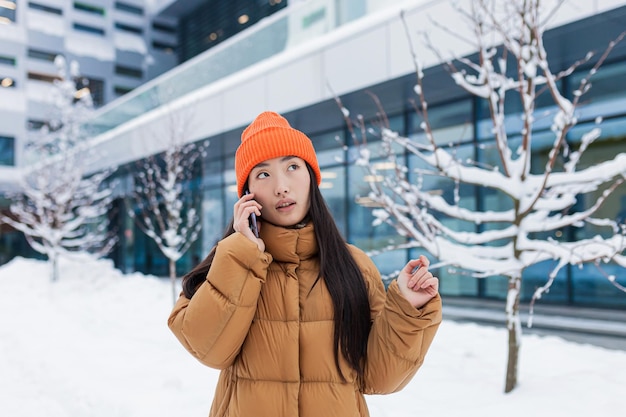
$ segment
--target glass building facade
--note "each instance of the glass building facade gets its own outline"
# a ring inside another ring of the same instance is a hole
[[[401,236],[388,225],[372,227],[372,208],[361,202],[370,188],[363,168],[355,165],[357,149],[352,142],[341,113],[334,100],[328,100],[284,114],[294,127],[306,133],[313,140],[322,173],[321,190],[340,230],[348,241],[366,251],[376,251],[392,243],[403,243]],[[450,78],[445,69],[441,66],[427,69],[425,81],[429,100],[429,119],[439,145],[454,144],[457,155],[469,158],[487,166],[498,164],[487,107],[484,102],[461,91]],[[202,231],[200,237],[177,264],[177,272],[181,276],[204,257],[221,237],[232,216],[232,208],[237,198],[234,165],[234,156],[244,125],[203,140],[210,140],[207,156],[196,166],[196,176],[185,185],[194,196],[201,196]],[[620,86],[626,85],[626,47],[620,43],[593,78],[593,86],[580,107],[578,126],[569,133],[568,141],[573,145],[602,117],[601,136],[586,153],[585,164],[595,164],[626,150],[626,92]],[[132,163],[118,169],[116,176],[122,189],[115,203],[113,225],[118,232],[119,242],[111,256],[118,268],[125,272],[139,271],[160,276],[167,276],[167,261],[151,239],[147,238],[127,214],[132,199],[124,197],[140,164]],[[370,93],[379,98],[387,114],[391,129],[411,138],[419,138],[421,121],[410,100],[414,95],[415,76],[411,74],[342,96],[343,104],[352,111],[363,115],[367,121],[374,121],[379,113]],[[560,271],[550,291],[541,300],[546,303],[613,308],[626,308],[626,294],[617,290],[597,267],[587,265],[581,268],[570,266]],[[549,31],[544,38],[554,57],[553,71],[563,70],[598,45],[608,45],[610,34],[602,32],[603,18],[594,17]],[[441,280],[441,293],[446,296],[504,299],[508,288],[506,277],[473,278],[465,274],[441,268],[434,272]],[[478,187],[465,186],[458,190],[462,207],[478,211],[505,209],[511,204],[507,197]],[[548,118],[537,122],[534,134],[534,173],[542,172],[554,139]],[[392,274],[420,252],[415,248],[371,255],[384,277]],[[523,276],[522,299],[528,301],[537,287],[544,285],[556,262],[548,261],[526,269]],[[626,221],[626,187],[623,183],[600,209],[597,216]],[[573,241],[597,234],[601,230],[591,225],[580,228],[567,228],[558,232],[558,239]],[[571,95],[591,67],[591,62],[559,81],[561,89]],[[512,101],[508,106],[509,116],[505,126],[512,142],[520,130],[519,110]],[[431,179],[422,186],[447,196],[454,192],[454,184],[441,179]],[[613,274],[622,285],[626,285],[626,270],[616,264],[603,265],[604,273]],[[550,103],[540,98],[537,103],[537,114],[549,109]],[[420,165],[414,156],[404,155],[407,166],[414,168]],[[454,224],[449,218],[449,227],[482,229],[480,225]],[[375,155],[379,144],[373,134],[367,141]],[[594,201],[579,200],[576,210],[588,208]],[[626,15],[626,6],[613,12],[612,17]],[[12,244],[24,246],[22,239],[13,236]],[[7,239],[8,234],[2,234],[0,244]],[[383,157],[372,162],[386,162]]]
[[[180,62],[184,62],[193,57],[253,25],[263,18],[270,15],[287,6],[287,0],[277,0],[264,2],[245,0],[232,0],[228,1],[218,0],[207,0],[182,17],[179,26],[179,49],[178,53]],[[235,55],[230,59],[238,59]]]
[[[285,115],[295,127],[305,131],[311,138],[317,151],[322,174],[321,190],[335,218],[337,225],[348,241],[367,251],[376,251],[392,243],[402,243],[402,237],[390,226],[371,227],[373,217],[371,208],[359,203],[359,198],[367,194],[369,187],[363,168],[354,164],[358,149],[352,144],[336,103],[326,102]],[[242,127],[212,138],[208,155],[198,167],[198,178],[186,185],[202,196],[201,210],[203,227],[201,237],[177,265],[181,275],[202,258],[221,237],[232,215],[232,208],[237,198],[234,168],[234,153],[240,141]],[[450,96],[454,87],[449,84],[450,90],[440,95],[443,100],[429,107],[430,121],[439,145],[454,143],[457,155],[477,160],[480,164],[493,165],[498,163],[489,126],[490,122],[484,102],[469,96]],[[626,149],[626,95],[618,94],[609,86],[625,81],[626,61],[616,60],[606,63],[594,77],[594,92],[588,96],[577,127],[571,131],[569,141],[573,144],[596,123],[598,114],[607,114],[606,108],[614,109],[603,121],[601,136],[587,152],[585,164],[596,164]],[[541,300],[546,303],[615,308],[626,307],[626,294],[617,290],[603,274],[613,274],[623,286],[624,268],[614,264],[603,265],[604,273],[592,265],[566,267],[560,271],[550,291]],[[121,270],[135,270],[158,275],[167,275],[167,263],[154,244],[133,225],[131,220],[122,215],[119,221],[121,227],[120,244],[113,256]],[[435,273],[441,278],[441,291],[443,295],[497,299],[504,299],[508,288],[507,277],[473,278],[465,274],[441,268]],[[505,209],[511,204],[509,197],[485,191],[479,187],[467,187],[459,189],[461,206],[472,210]],[[418,139],[420,119],[411,106],[388,113],[390,128],[406,136]],[[556,261],[546,261],[526,269],[523,276],[522,299],[528,301],[537,287],[544,285]],[[382,253],[371,256],[384,276],[391,274],[419,253],[415,248]],[[534,136],[534,173],[542,172],[554,138],[547,121],[544,127],[540,122]],[[622,184],[603,206],[597,216],[624,221],[626,214],[626,187]],[[595,226],[587,225],[582,228],[567,228],[557,233],[560,239],[572,241],[597,234]],[[436,190],[445,196],[454,192],[454,183],[443,180],[424,181],[424,188]],[[589,68],[583,68],[562,81],[564,91],[572,91]],[[410,76],[389,84],[371,87],[374,91],[387,92],[410,84]],[[514,117],[516,109],[512,107],[506,126],[513,142],[519,129],[519,118]],[[363,91],[350,94],[345,100],[366,109],[367,95]],[[378,152],[376,136],[367,139],[373,155]],[[406,154],[407,165],[413,169],[420,163]],[[586,209],[593,201],[582,200],[576,210]],[[432,70],[435,79],[442,68]],[[458,229],[468,225],[447,224]],[[540,99],[537,114],[543,112]],[[127,175],[132,175],[132,167],[127,167]]]

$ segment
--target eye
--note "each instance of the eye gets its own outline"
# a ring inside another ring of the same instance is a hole
[[[299,167],[299,165],[295,163],[288,165],[288,171],[294,171],[298,169]]]
[[[265,178],[266,178],[270,175],[266,172],[262,172],[264,171],[260,172],[256,175],[256,178],[260,179]]]

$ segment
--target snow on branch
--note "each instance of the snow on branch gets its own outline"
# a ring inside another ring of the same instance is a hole
[[[70,252],[89,252],[98,256],[104,256],[112,249],[116,241],[116,234],[109,225],[110,205],[113,199],[110,178],[115,169],[114,167],[95,173],[89,173],[89,164],[98,156],[84,144],[89,135],[87,124],[93,108],[89,90],[85,87],[78,89],[83,83],[80,78],[77,64],[73,62],[68,65],[60,55],[55,61],[58,68],[58,76],[51,94],[53,101],[47,121],[26,146],[32,160],[38,161],[25,168],[21,181],[20,191],[11,198],[10,214],[0,219],[24,234],[31,247],[49,258],[52,264],[52,280],[58,279],[57,259],[60,254]]]
[[[205,156],[209,142],[188,142],[192,125],[192,115],[189,111],[177,110],[166,107],[161,110],[163,114],[161,129],[150,135],[150,141],[159,140],[165,145],[164,151],[151,156],[140,162],[134,180],[134,191],[128,203],[128,214],[145,234],[152,239],[169,262],[169,276],[172,283],[172,297],[175,302],[178,295],[176,288],[176,263],[198,238],[202,224],[200,215],[197,210],[200,205],[201,192],[193,189],[192,181],[200,169],[200,163]]]
[[[516,0],[503,2],[473,0],[452,3],[469,27],[464,31],[435,20],[430,29],[422,29],[425,47],[434,52],[460,90],[486,110],[487,119],[481,121],[483,137],[474,138],[479,162],[457,157],[459,146],[448,138],[438,138],[440,133],[453,131],[443,122],[431,123],[432,104],[428,102],[428,92],[419,52],[409,36],[410,29],[402,15],[416,74],[416,113],[421,131],[407,138],[389,129],[382,104],[377,101],[378,115],[373,124],[361,116],[351,117],[352,111],[342,111],[354,142],[365,148],[364,132],[379,131],[377,146],[370,140],[358,161],[370,178],[367,204],[375,207],[373,225],[385,224],[394,227],[407,241],[404,246],[423,248],[436,258],[435,264],[463,270],[464,274],[479,277],[506,276],[508,280],[506,312],[510,344],[506,392],[515,387],[517,351],[519,347],[519,305],[524,271],[531,266],[554,264],[543,286],[536,290],[532,303],[548,291],[559,271],[566,265],[592,264],[600,270],[620,270],[620,274],[606,273],[607,280],[618,290],[626,290],[625,276],[626,225],[608,217],[603,211],[624,191],[626,175],[626,153],[616,149],[598,162],[595,150],[605,140],[601,128],[602,115],[597,115],[594,126],[585,131],[574,150],[570,131],[578,124],[583,97],[591,90],[591,81],[616,45],[626,37],[626,31],[619,34],[598,57],[590,52],[570,66],[557,71],[551,68],[543,37],[548,24],[566,0]],[[475,53],[470,56],[444,55],[433,42],[436,37],[433,28],[473,46]],[[561,90],[573,73],[590,61],[593,65],[570,94]],[[594,235],[572,241],[563,238],[568,230]],[[496,152],[481,152],[489,143]],[[546,135],[553,135],[547,147],[543,147]],[[542,135],[541,144],[534,139],[539,131]],[[394,168],[381,170],[376,167],[384,164]],[[383,250],[390,250],[401,246],[387,245]]]

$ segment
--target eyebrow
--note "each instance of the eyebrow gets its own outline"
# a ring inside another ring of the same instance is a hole
[[[282,158],[281,158],[280,162],[282,162],[289,161],[289,160],[297,158],[296,156],[290,155],[291,156],[286,156]],[[259,167],[264,167],[270,165],[266,162],[261,162],[253,167],[253,169]]]

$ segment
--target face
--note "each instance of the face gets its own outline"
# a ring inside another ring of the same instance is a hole
[[[293,156],[270,159],[259,164],[252,169],[248,178],[248,186],[250,191],[255,194],[255,200],[262,206],[261,215],[264,220],[279,226],[292,226],[302,221],[308,213],[310,206],[309,188],[311,179],[304,160]]]

